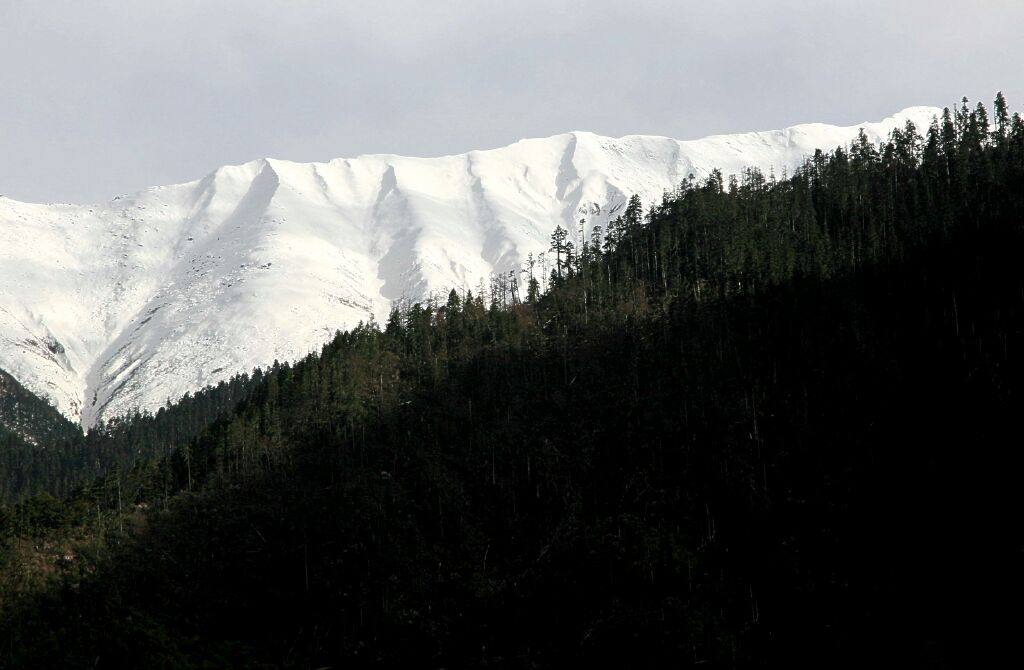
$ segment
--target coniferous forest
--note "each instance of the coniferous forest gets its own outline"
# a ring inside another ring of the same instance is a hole
[[[636,197],[608,230],[553,232],[547,273],[537,261],[485,287],[395,309],[385,324],[367,323],[343,333],[306,360],[259,370],[151,415],[124,418],[83,435],[6,376],[0,377],[2,490],[7,502],[0,510],[0,665],[12,667],[570,667],[583,662],[600,667],[979,667],[1018,656],[1024,551],[1021,434],[1024,376],[1024,123],[1000,95],[991,110],[965,101],[926,128],[904,127],[879,147],[866,141],[816,154],[792,175],[691,176],[646,212]]]

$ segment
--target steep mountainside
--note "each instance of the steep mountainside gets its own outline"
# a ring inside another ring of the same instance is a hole
[[[579,218],[590,228],[616,218],[633,192],[649,205],[692,173],[700,177],[716,166],[728,175],[751,165],[781,173],[818,148],[829,149],[851,142],[861,127],[874,142],[911,120],[922,130],[940,110],[916,106],[880,122],[848,127],[809,124],[778,131],[719,136],[689,142],[641,135],[614,139],[581,132],[521,141],[504,148],[429,159],[378,155],[307,164],[268,159],[218,169],[200,181],[151,189],[99,205],[36,205],[0,198],[0,367],[83,426],[138,408],[152,410],[193,390],[276,360],[295,360],[327,341],[336,330],[373,316],[381,320],[393,301],[462,285],[473,289],[486,276],[519,267],[528,254],[546,250],[550,233],[559,223],[574,235]]]

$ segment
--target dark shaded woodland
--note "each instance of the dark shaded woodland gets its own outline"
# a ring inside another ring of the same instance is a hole
[[[999,96],[992,111],[965,103],[925,128],[905,127],[879,147],[862,140],[810,159],[793,175],[690,178],[646,213],[634,198],[618,221],[588,237],[559,229],[552,235],[551,275],[541,277],[535,262],[479,291],[396,309],[385,325],[370,323],[340,334],[316,356],[249,375],[151,415],[125,419],[82,436],[18,390],[24,412],[0,430],[5,506],[0,512],[0,663],[12,667],[564,667],[580,663],[623,667],[906,666],[982,666],[1012,651],[1022,623],[1021,440],[1024,375],[1024,123]]]

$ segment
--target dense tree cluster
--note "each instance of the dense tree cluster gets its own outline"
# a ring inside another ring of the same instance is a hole
[[[256,369],[252,375],[240,375],[228,381],[186,396],[152,414],[142,413],[116,418],[93,427],[87,434],[60,414],[51,404],[31,394],[6,373],[0,371],[0,500],[12,503],[32,494],[43,493],[59,497],[71,494],[75,488],[114,469],[131,469],[184,445],[217,419],[227,414],[262,380],[263,372]]]
[[[67,456],[70,450],[68,445],[81,437],[79,428],[67,420],[49,404],[28,391],[9,375],[0,370],[0,473],[4,474],[0,482],[0,500],[13,501],[21,493],[34,487],[45,490],[52,477],[49,465],[57,463],[71,471],[78,471],[77,464],[70,463]]]
[[[1019,595],[1021,457],[1013,440],[1024,396],[1024,124],[999,96],[991,119],[982,105],[948,111],[927,130],[906,126],[879,147],[866,141],[812,157],[795,174],[779,179],[750,170],[735,178],[689,178],[647,213],[635,197],[606,231],[554,231],[547,273],[531,258],[523,272],[495,278],[488,288],[394,310],[385,324],[360,324],[303,361],[257,373],[202,413],[173,408],[98,431],[96,448],[118,438],[139,445],[134,457],[62,496],[35,495],[1,511],[0,652],[10,665],[177,667],[311,667],[351,665],[559,667],[578,662],[640,666],[862,665],[883,659],[904,665],[974,665],[1013,636],[1018,621],[990,603],[995,594]]]

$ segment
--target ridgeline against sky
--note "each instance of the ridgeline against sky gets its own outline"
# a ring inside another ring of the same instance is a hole
[[[218,169],[199,181],[147,190],[100,205],[33,205],[0,198],[0,367],[84,426],[138,409],[153,411],[185,394],[275,361],[293,361],[322,346],[336,331],[375,317],[382,322],[395,300],[423,300],[433,292],[473,289],[493,276],[520,269],[532,253],[545,275],[548,237],[560,225],[579,243],[580,236],[619,217],[632,194],[651,207],[692,174],[703,178],[716,168],[728,175],[753,167],[780,175],[797,167],[809,154],[850,144],[861,128],[875,144],[910,121],[923,131],[942,110],[918,106],[878,122],[846,127],[811,124],[777,131],[713,137],[685,142],[647,135],[612,139],[583,132],[521,141],[505,148],[432,159],[372,156],[310,164],[266,159]]]
[[[1011,101],[1024,99],[1017,60],[1024,6],[1019,0],[934,0],[740,1],[726,3],[666,0],[485,3],[467,0],[426,3],[410,0],[363,3],[305,0],[299,5],[266,0],[152,2],[55,0],[47,3],[4,2],[0,41],[0,194],[32,202],[98,202],[155,184],[180,183],[218,167],[268,156],[304,162],[370,153],[433,156],[508,145],[518,139],[581,130],[614,137],[635,133],[690,139],[712,134],[785,127],[815,121],[847,126],[912,105],[954,105],[962,96],[989,101],[1000,86]]]

